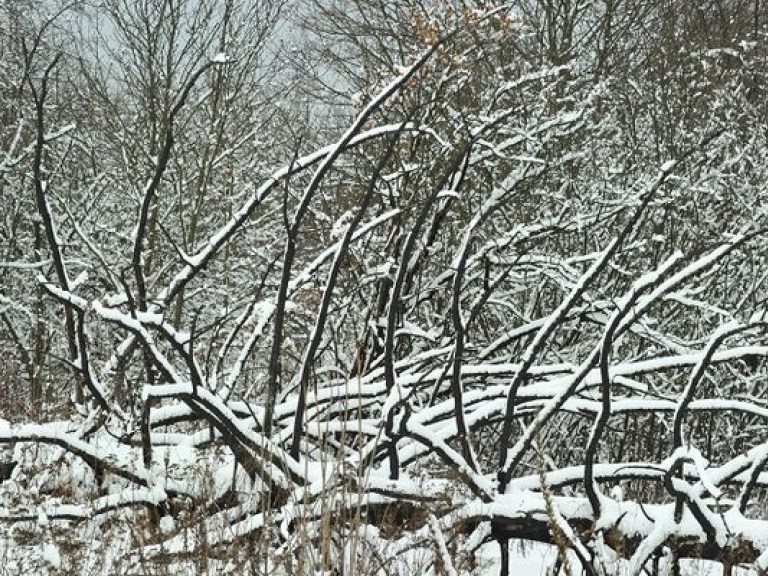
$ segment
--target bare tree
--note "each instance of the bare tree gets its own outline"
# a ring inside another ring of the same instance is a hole
[[[146,0],[111,4],[91,18],[111,18],[115,35],[74,60],[67,51],[29,50],[22,100],[35,114],[25,154],[5,155],[23,168],[40,217],[39,237],[16,235],[17,263],[37,270],[46,307],[65,311],[47,335],[68,366],[49,377],[81,383],[81,393],[47,420],[0,419],[0,443],[14,446],[10,478],[0,487],[0,517],[8,524],[36,519],[45,538],[73,522],[72,539],[108,520],[133,523],[133,538],[114,557],[130,569],[207,570],[218,557],[262,573],[474,572],[481,547],[493,545],[500,574],[511,574],[510,540],[535,540],[558,547],[557,573],[635,574],[679,569],[682,558],[701,558],[766,570],[766,411],[765,208],[765,117],[762,49],[749,42],[714,48],[704,40],[661,75],[642,34],[666,6],[655,3],[533,2],[510,6],[351,3],[349,13],[322,4],[320,38],[346,26],[337,90],[350,104],[320,131],[331,143],[283,142],[291,112],[254,87],[272,20],[261,23],[248,4]],[[16,276],[0,302],[12,328],[28,304]],[[53,108],[54,85],[97,112],[72,127],[82,107]],[[35,368],[28,346],[10,330],[1,334]],[[55,83],[58,68],[79,73]],[[426,566],[414,565],[412,550],[423,552]],[[612,50],[632,56],[623,66]]]

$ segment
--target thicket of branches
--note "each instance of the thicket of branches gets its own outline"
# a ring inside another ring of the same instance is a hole
[[[483,573],[490,543],[501,575],[510,574],[510,541],[537,540],[557,546],[556,574],[679,574],[679,558],[701,558],[768,571],[766,338],[767,96],[766,12],[760,0],[703,3],[684,0],[523,0],[509,4],[324,0],[292,6],[273,0],[108,0],[100,5],[0,2],[0,271],[0,473],[0,551],[20,573],[48,568],[83,573],[173,573],[235,569],[256,574]]]

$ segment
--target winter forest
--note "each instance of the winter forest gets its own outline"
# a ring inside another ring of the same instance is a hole
[[[539,576],[765,575],[768,568],[768,3],[755,0],[414,0],[0,0],[0,575],[11,575]],[[545,558],[530,569],[530,554]]]

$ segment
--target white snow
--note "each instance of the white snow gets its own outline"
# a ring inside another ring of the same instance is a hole
[[[43,560],[55,569],[60,569],[62,566],[62,558],[58,547],[54,544],[50,542],[42,543],[41,549]]]

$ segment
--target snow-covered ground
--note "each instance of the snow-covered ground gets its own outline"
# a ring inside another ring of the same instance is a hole
[[[77,534],[77,539],[85,538],[79,553],[80,560],[76,566],[76,573],[85,576],[99,576],[131,574],[171,574],[175,576],[194,576],[200,573],[199,565],[187,562],[167,565],[164,572],[144,572],[146,567],[140,561],[130,565],[121,560],[129,545],[130,532],[102,534],[105,539],[99,539],[99,534],[93,533],[89,542],[86,534]],[[45,535],[42,541],[19,544],[8,538],[0,540],[0,576],[50,576],[72,573],[75,567],[67,556],[74,551],[64,541],[55,542]],[[549,576],[557,558],[556,547],[536,542],[516,542],[511,545],[510,563],[514,576]],[[392,565],[377,571],[370,565],[365,566],[365,576],[410,576],[417,573],[427,576],[435,573],[424,553],[416,550],[408,554],[409,558],[393,573]],[[499,572],[499,553],[497,543],[487,543],[479,549],[476,558],[477,562],[471,572],[459,571],[474,576],[497,576]],[[681,565],[681,576],[722,576],[723,566],[716,562],[700,560],[682,560]],[[204,570],[208,576],[238,574],[242,565],[232,561],[211,559]],[[628,573],[624,564],[609,567],[611,576],[624,576]],[[756,574],[756,570],[737,566],[732,573],[737,576],[746,576]],[[574,574],[579,574],[578,561],[573,557],[569,557]],[[273,573],[277,576],[289,576],[281,566],[275,566]],[[663,564],[660,574],[666,574]],[[392,559],[381,557],[385,563]],[[111,536],[114,540],[106,541]]]
[[[511,544],[510,563],[514,576],[549,576],[558,556],[556,547],[536,542],[526,542]],[[681,561],[681,576],[722,576],[724,567],[719,563],[711,561],[686,559]],[[498,546],[494,543],[483,546],[478,553],[485,567],[482,576],[495,576],[499,575],[498,552]],[[609,574],[617,576],[626,576],[626,564],[611,566]],[[736,567],[733,572],[734,576],[746,576],[757,572],[753,569]],[[575,557],[570,557],[569,561],[573,567],[578,567],[578,562]],[[574,570],[573,574],[580,574],[580,570]]]

